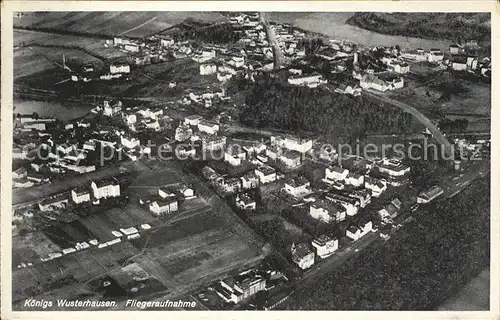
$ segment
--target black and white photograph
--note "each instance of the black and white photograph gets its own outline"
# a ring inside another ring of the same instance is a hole
[[[7,124],[13,141],[1,141],[11,172],[9,191],[11,226],[4,225],[12,246],[1,248],[10,255],[11,293],[11,311],[200,311],[305,310],[344,311],[489,311],[499,308],[491,296],[492,258],[492,215],[491,182],[492,58],[492,12],[455,12],[361,11],[298,11],[264,10],[257,6],[223,12],[224,4],[205,11],[163,9],[142,11],[139,3],[134,11],[104,11],[97,2],[92,10],[12,10],[12,106],[2,104],[3,126]]]

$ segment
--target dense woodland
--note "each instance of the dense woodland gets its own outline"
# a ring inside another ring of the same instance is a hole
[[[458,197],[435,204],[417,216],[417,221],[407,226],[386,243],[365,252],[358,258],[354,259],[313,287],[304,290],[298,293],[295,305],[288,305],[290,309],[333,310],[433,310],[489,265],[490,247],[490,202],[489,198],[490,178],[485,178],[474,183]]]
[[[245,104],[242,108],[240,114],[241,122],[246,125],[256,127],[270,127],[280,129],[286,129],[297,132],[309,132],[327,135],[339,135],[347,137],[359,137],[369,133],[400,133],[408,131],[412,120],[411,115],[389,105],[382,105],[363,96],[355,97],[336,93],[330,88],[318,88],[296,87],[285,84],[276,79],[266,78],[249,84],[246,90]]]
[[[443,39],[458,40],[475,39],[482,42],[490,43],[490,14],[488,13],[415,13],[387,13],[357,12],[345,22],[346,23],[370,30],[385,34],[406,36],[433,39]]]

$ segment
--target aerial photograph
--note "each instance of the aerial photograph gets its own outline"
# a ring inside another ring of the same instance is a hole
[[[12,258],[12,311],[287,310],[490,311],[491,47],[491,13],[386,12],[88,11],[14,12],[13,25]]]

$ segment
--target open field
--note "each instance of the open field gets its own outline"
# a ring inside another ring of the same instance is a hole
[[[146,11],[142,12],[67,12],[33,13],[21,18],[14,18],[14,26],[58,30],[69,32],[74,32],[94,34],[113,36],[118,35],[133,37],[142,37],[159,32],[183,21],[188,18],[206,21],[224,21],[228,19],[216,12],[158,12]]]
[[[471,311],[486,310],[490,309],[490,301],[489,297],[490,287],[490,270],[488,268],[483,271],[475,278],[470,281],[463,289],[461,289],[457,295],[449,299],[437,309],[440,311],[455,311],[464,310]]]
[[[428,117],[436,120],[444,118],[452,119],[463,118],[468,119],[470,124],[469,130],[475,131],[490,130],[489,120],[491,116],[491,86],[477,81],[466,79],[461,75],[447,71],[432,71],[429,67],[426,71],[419,65],[418,73],[414,73],[408,74],[405,78],[405,88],[387,93],[389,97],[412,105]]]

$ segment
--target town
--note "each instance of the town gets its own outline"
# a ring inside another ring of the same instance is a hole
[[[344,39],[329,38],[288,24],[270,22],[264,13],[227,13],[225,22],[205,23],[189,20],[143,39],[116,35],[103,40],[103,50],[115,50],[118,57],[88,64],[64,53],[56,62],[62,88],[72,91],[93,108],[80,117],[68,120],[14,111],[13,172],[13,280],[23,283],[12,292],[15,305],[30,297],[90,294],[124,301],[132,298],[173,299],[181,297],[206,310],[268,310],[282,308],[293,299],[296,288],[340,265],[374,243],[385,245],[407,224],[417,223],[419,215],[440,200],[452,199],[477,178],[489,175],[490,133],[484,130],[471,131],[445,128],[457,122],[430,120],[424,112],[412,105],[419,79],[433,73],[486,85],[491,81],[491,57],[484,54],[476,38],[451,44],[447,51],[434,48],[367,47]],[[343,139],[350,151],[346,153],[338,137],[311,131],[251,126],[238,119],[245,104],[244,86],[269,82],[293,90],[321,90],[355,103],[360,99],[372,99],[416,117],[418,130],[407,134],[380,134],[376,145],[401,142],[406,148],[432,140],[445,154],[429,159],[398,158],[396,151],[379,148],[369,155],[352,150],[377,140],[377,133],[366,139]],[[20,98],[55,98],[55,89],[19,87],[15,93]],[[155,88],[144,88],[144,97],[127,90],[138,77],[155,79]],[[39,51],[37,46],[24,43],[13,49]],[[163,80],[151,74],[156,68],[168,71]]]

